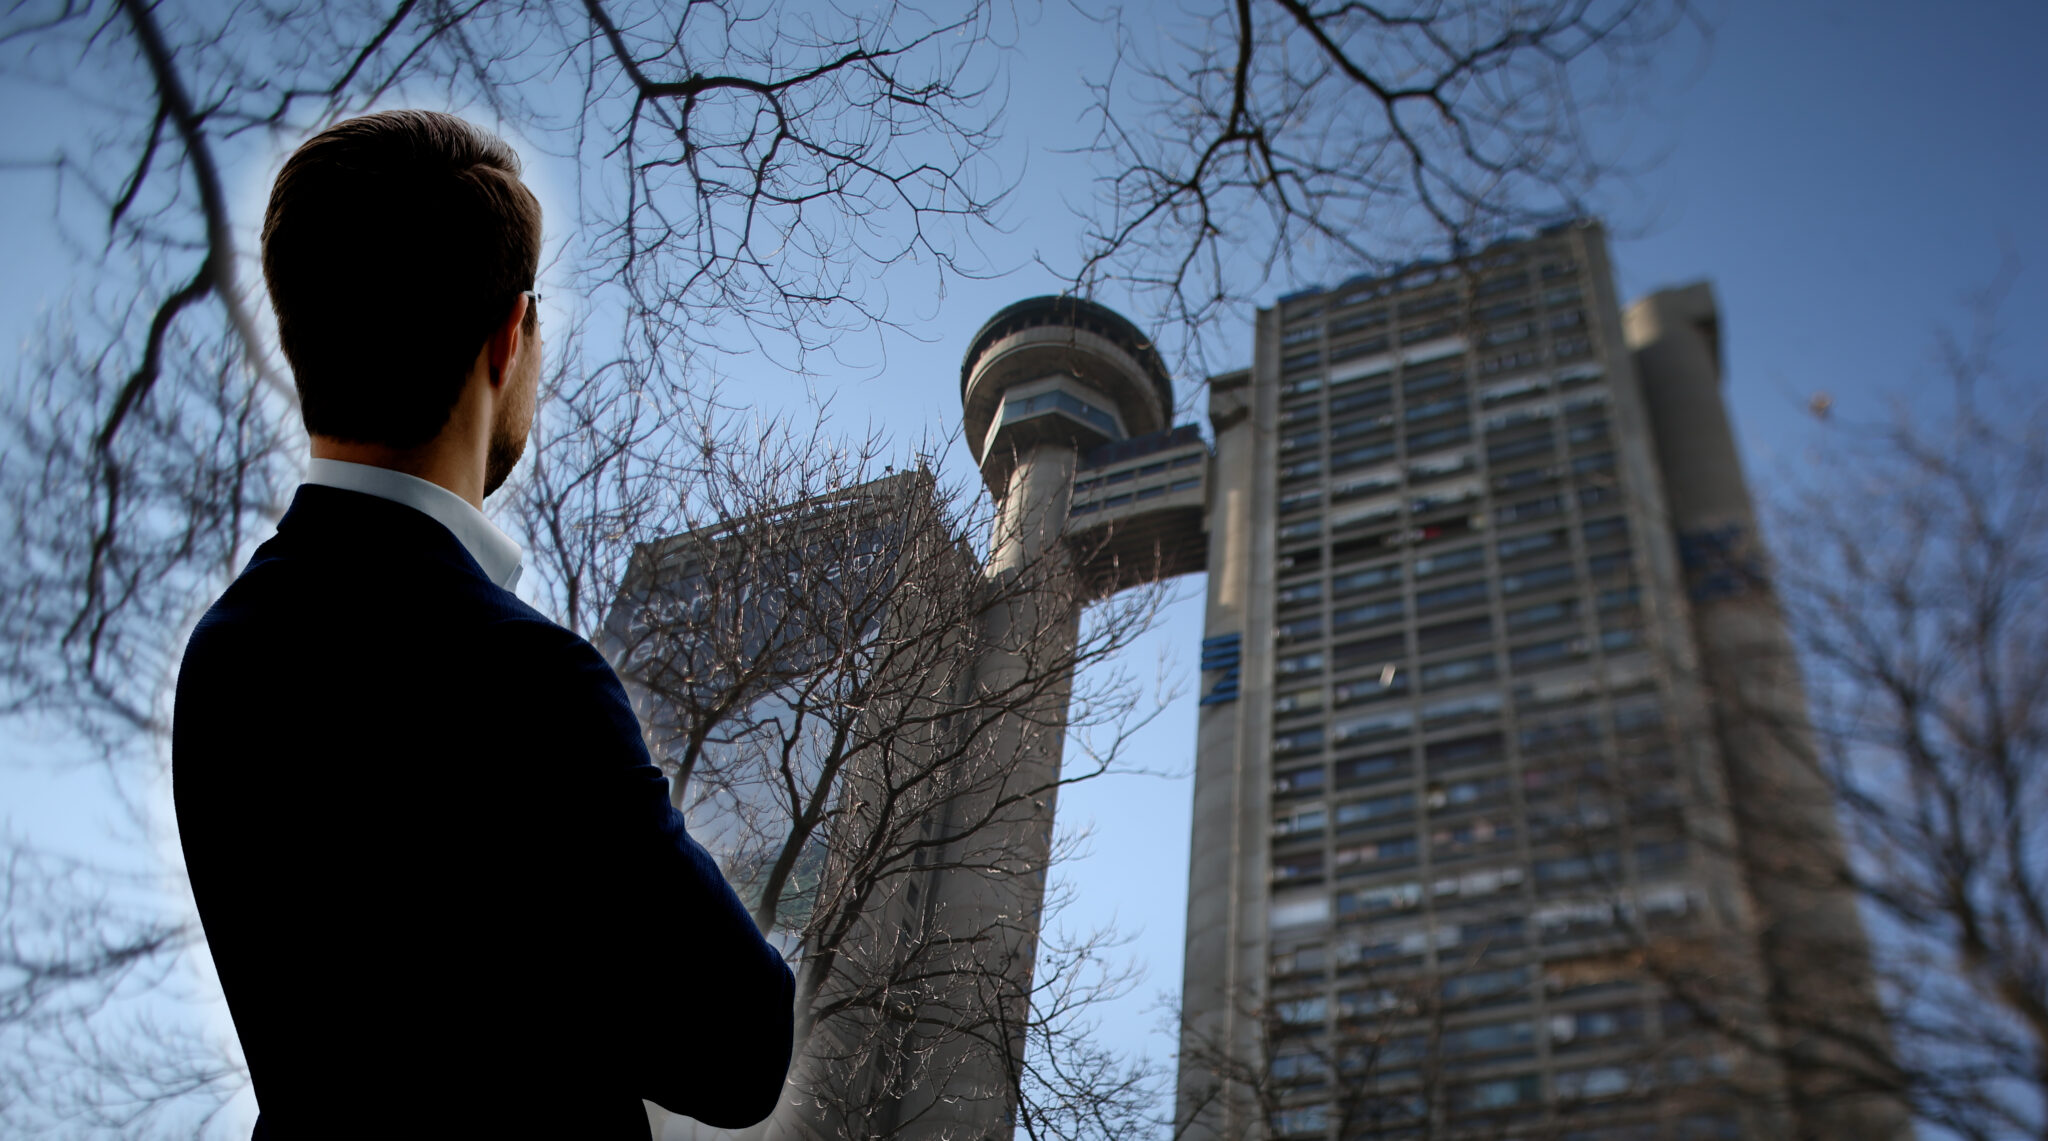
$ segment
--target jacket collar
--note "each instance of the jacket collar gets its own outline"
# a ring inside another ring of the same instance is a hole
[[[496,584],[448,527],[416,508],[372,494],[306,482],[298,487],[292,502],[277,524],[278,535],[271,543],[279,541],[320,556],[344,559],[364,558],[421,557],[448,566],[490,584]]]

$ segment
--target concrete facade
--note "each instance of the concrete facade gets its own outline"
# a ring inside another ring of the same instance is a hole
[[[1786,746],[1763,747],[1757,714],[1795,735],[1804,715],[1782,622],[1765,589],[1702,594],[1728,570],[1697,565],[1711,537],[1753,539],[1754,523],[1722,404],[1711,295],[1704,286],[1658,295],[1622,315],[1599,226],[1585,221],[1494,246],[1469,259],[1292,295],[1259,315],[1251,368],[1212,379],[1209,587],[1184,979],[1179,1123],[1188,1137],[1902,1137],[1898,1116],[1786,1075],[1777,1063],[1801,994],[1860,1011],[1858,1027],[1883,1038],[1858,961],[1863,939],[1851,901],[1804,884],[1842,857],[1825,794]],[[1750,1049],[1706,1032],[1686,995],[1741,1032]],[[1738,681],[1750,700],[1715,695]]]

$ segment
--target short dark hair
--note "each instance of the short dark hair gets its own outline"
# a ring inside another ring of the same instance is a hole
[[[521,161],[504,141],[452,115],[399,109],[343,121],[311,138],[287,159],[272,188],[262,234],[262,259],[283,349],[295,375],[305,427],[311,433],[405,449],[433,440],[448,420],[476,355],[522,291],[533,288],[540,255],[541,213],[537,200],[519,179]]]

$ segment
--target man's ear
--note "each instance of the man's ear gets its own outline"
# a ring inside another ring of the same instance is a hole
[[[493,388],[499,388],[509,374],[511,364],[525,347],[523,324],[527,308],[531,301],[528,295],[522,293],[516,297],[506,317],[493,332],[486,345],[490,382]]]

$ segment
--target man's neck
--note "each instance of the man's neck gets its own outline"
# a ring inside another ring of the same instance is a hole
[[[438,439],[419,448],[399,449],[380,444],[342,440],[314,434],[311,438],[311,456],[316,459],[330,459],[362,464],[395,470],[437,484],[462,498],[481,511],[483,474],[478,464],[466,464]]]

